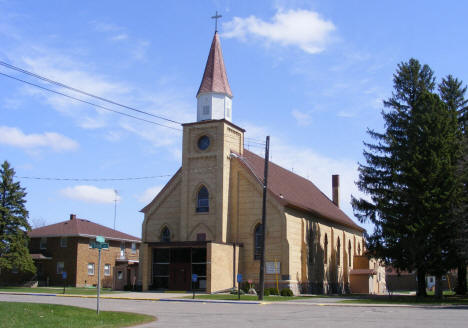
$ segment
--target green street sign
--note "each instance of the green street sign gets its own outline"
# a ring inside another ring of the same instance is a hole
[[[100,243],[104,243],[105,242],[105,238],[102,236],[96,236],[96,242]]]
[[[93,242],[91,245],[92,248],[95,249],[107,249],[109,248],[109,244],[107,243],[105,243]]]

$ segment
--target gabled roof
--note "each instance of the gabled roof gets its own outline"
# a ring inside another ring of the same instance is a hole
[[[268,179],[268,190],[282,205],[310,212],[331,221],[351,228],[360,231],[366,231],[359,226],[338,207],[310,181],[294,173],[279,166],[272,162],[269,162]],[[265,163],[263,158],[245,149],[243,156],[239,158],[241,163],[260,181],[263,181]]]
[[[182,168],[179,168],[177,171],[166,184],[161,190],[153,199],[151,202],[142,209],[139,211],[146,214],[149,210],[151,208],[152,204],[156,202],[163,194],[182,172]]]
[[[219,37],[217,32],[215,32],[211,46],[204,73],[199,89],[197,93],[197,98],[200,93],[207,93],[212,92],[225,94],[232,98],[232,93],[228,81],[224,63],[223,58]]]
[[[107,239],[137,242],[141,242],[141,239],[137,237],[124,233],[84,219],[80,219],[73,215],[71,215],[71,219],[69,220],[31,230],[28,234],[29,238],[42,237],[73,237],[78,236],[89,237],[102,236]]]

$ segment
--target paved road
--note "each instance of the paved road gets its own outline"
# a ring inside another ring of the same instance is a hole
[[[319,305],[317,303],[289,302],[282,304],[257,305],[172,302],[104,299],[101,303],[101,310],[107,310],[136,312],[154,315],[158,317],[158,321],[139,327],[202,327],[206,328],[217,327],[227,328],[232,327],[238,328],[285,327],[291,328],[298,327],[334,327],[360,328],[433,327],[466,327],[468,320],[468,308],[444,308],[386,307]],[[0,295],[0,301],[34,302],[72,305],[91,308],[95,308],[97,300],[85,298],[42,296],[16,295]]]

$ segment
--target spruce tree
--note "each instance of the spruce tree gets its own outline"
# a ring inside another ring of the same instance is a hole
[[[457,207],[459,203],[461,191],[457,169],[457,164],[461,155],[460,142],[460,132],[455,111],[447,107],[440,99],[438,95],[425,91],[419,96],[411,114],[408,132],[409,171],[407,177],[407,186],[409,191],[407,201],[412,217],[416,219],[412,224],[420,243],[418,246],[423,254],[427,271],[436,276],[436,297],[442,297],[441,282],[442,276],[454,265],[456,257],[456,250],[454,246],[454,229],[457,225],[457,218],[452,210]]]
[[[464,146],[462,149],[463,154],[458,163],[458,173],[462,189],[460,201],[455,210],[453,228],[453,236],[452,240],[454,244],[455,259],[457,270],[457,281],[456,292],[459,294],[466,294],[467,290],[466,274],[467,272],[466,268],[468,261],[467,247],[468,243],[468,204],[468,143],[467,129],[468,119],[468,99],[464,99],[467,88],[462,86],[463,82],[449,75],[442,80],[439,86],[439,94],[449,109],[457,113],[459,123],[461,132],[465,135],[461,141]]]
[[[383,112],[386,129],[384,133],[369,131],[370,136],[378,142],[373,144],[367,143],[364,153],[366,164],[359,164],[360,175],[357,184],[360,190],[370,196],[370,200],[353,198],[352,202],[357,217],[362,221],[370,220],[375,226],[375,230],[369,239],[368,247],[370,254],[381,259],[399,270],[417,271],[418,283],[417,295],[425,295],[425,273],[435,274],[439,283],[443,274],[453,266],[453,228],[456,221],[453,210],[459,203],[461,190],[456,168],[461,155],[460,146],[460,130],[458,125],[456,112],[447,105],[434,92],[434,79],[432,70],[426,65],[421,66],[417,60],[412,59],[408,62],[400,64],[394,77],[394,91],[392,97],[383,103],[387,110]]]
[[[456,111],[457,113],[460,126],[463,132],[466,132],[466,126],[468,123],[468,99],[465,99],[465,95],[467,88],[462,86],[463,82],[455,78],[451,75],[449,75],[443,79],[439,86],[439,93],[442,99],[450,109]]]
[[[413,111],[421,95],[425,92],[432,92],[435,86],[433,72],[427,65],[422,65],[415,59],[411,59],[406,63],[399,64],[393,79],[394,85],[394,91],[391,98],[383,102],[385,109],[382,113],[385,124],[385,130],[382,134],[372,130],[367,131],[375,143],[365,143],[364,157],[367,164],[359,164],[359,179],[357,183],[359,190],[370,196],[370,199],[360,199],[352,198],[352,204],[356,215],[361,222],[369,220],[374,224],[375,230],[368,238],[368,248],[370,255],[374,256],[402,271],[410,271],[417,270],[418,282],[418,295],[425,295],[425,276],[429,269],[427,265],[425,252],[421,245],[425,244],[425,237],[420,234],[421,228],[419,221],[423,219],[413,211],[412,205],[408,201],[412,192],[409,188],[408,181],[412,172],[412,157],[410,151],[410,142],[408,133],[412,119]]]
[[[25,206],[26,201],[25,198],[26,194],[25,189],[21,187],[19,182],[13,182],[15,172],[6,160],[1,166],[0,171],[0,267],[0,271],[9,271],[16,268],[19,272],[24,272],[35,273],[36,269],[28,250],[28,240],[27,232],[31,229],[27,221],[28,213]]]

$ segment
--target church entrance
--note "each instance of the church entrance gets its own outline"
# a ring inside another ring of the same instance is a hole
[[[198,274],[198,280],[194,285],[195,290],[206,291],[206,264],[207,260],[206,243],[194,243],[191,245],[187,243],[176,243],[165,243],[159,247],[153,247],[152,280],[151,289],[165,289],[183,291],[187,291],[192,290],[192,282],[191,278],[192,274]],[[170,247],[168,244],[172,244]]]

